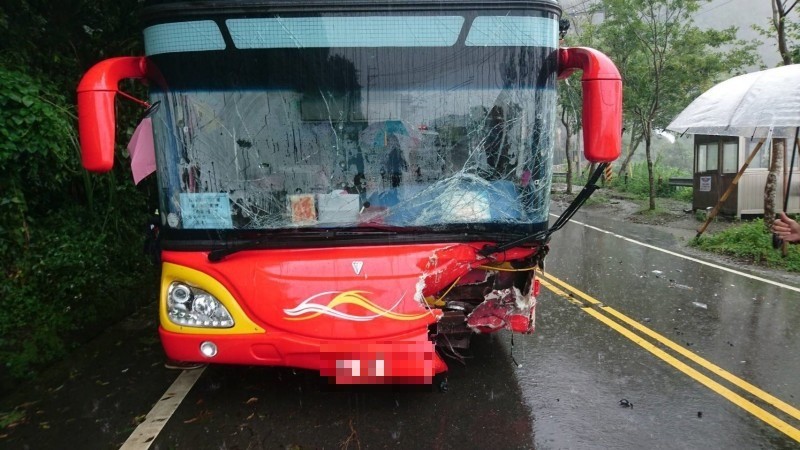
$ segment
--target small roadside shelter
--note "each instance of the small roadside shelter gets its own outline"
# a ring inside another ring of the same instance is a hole
[[[754,150],[761,138],[699,134],[694,134],[694,157],[692,209],[696,210],[714,207],[731,184],[750,153]],[[772,146],[764,144],[743,173],[736,187],[720,207],[720,213],[729,216],[741,217],[751,215],[764,215],[764,191]],[[779,173],[776,192],[776,210],[782,210],[786,187],[790,194],[786,213],[800,213],[800,156],[796,156],[791,177],[789,175],[789,166],[791,162],[792,147],[790,139],[786,139],[783,158],[784,163]],[[787,186],[791,178],[791,186]]]
[[[693,187],[694,191],[693,208],[698,209],[714,206],[722,199],[726,199],[718,211],[735,216],[764,214],[763,194],[768,172],[769,153],[776,137],[786,139],[785,167],[777,180],[776,209],[783,208],[784,191],[791,193],[786,212],[797,212],[800,208],[798,202],[800,177],[796,176],[797,166],[789,163],[792,150],[800,132],[800,64],[792,64],[737,76],[718,83],[699,96],[668,125],[667,129],[682,134],[686,133],[695,135]],[[743,174],[736,187],[728,195],[727,188],[733,185],[739,173]],[[758,152],[752,152],[762,140],[764,144]],[[716,207],[710,216],[717,213]]]

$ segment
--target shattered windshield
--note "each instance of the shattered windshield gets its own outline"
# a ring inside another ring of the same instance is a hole
[[[483,14],[446,15],[341,16],[237,18],[152,25],[145,30],[146,50],[161,79],[151,85],[151,100],[161,104],[153,118],[162,211],[169,227],[188,229],[274,229],[381,225],[445,230],[455,225],[482,230],[498,227],[523,230],[547,222],[554,126],[557,20],[549,14],[532,10],[532,16]]]

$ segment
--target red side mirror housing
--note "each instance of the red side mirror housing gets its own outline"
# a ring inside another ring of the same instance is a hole
[[[118,84],[121,80],[129,78],[146,78],[146,59],[142,57],[119,57],[105,60],[95,65],[84,75],[77,89],[78,115],[82,163],[87,170],[95,172],[108,172],[113,166],[116,126],[115,107],[115,101],[116,95],[119,91]]]
[[[559,53],[559,79],[564,79],[577,70],[582,70],[583,111],[582,116],[584,135],[584,156],[592,163],[611,162],[621,155],[622,125],[622,80],[619,72],[613,62],[604,54],[591,48],[575,47],[573,48],[560,48]]]

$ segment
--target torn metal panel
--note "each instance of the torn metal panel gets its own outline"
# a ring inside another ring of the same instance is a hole
[[[444,289],[468,274],[474,269],[488,263],[502,263],[507,261],[522,260],[538,253],[540,248],[518,248],[496,255],[491,259],[479,255],[480,248],[474,245],[462,244],[455,244],[435,251],[421,267],[422,271],[414,297],[419,303],[425,303],[425,299]]]
[[[485,301],[476,307],[467,318],[467,325],[472,329],[478,332],[488,333],[506,329],[521,333],[529,333],[533,331],[535,323],[535,314],[536,298],[529,293],[524,295],[516,286],[508,289],[490,291],[485,297]]]

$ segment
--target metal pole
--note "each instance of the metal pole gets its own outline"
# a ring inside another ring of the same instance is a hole
[[[788,179],[787,187],[785,189],[784,196],[783,211],[787,212],[788,208],[789,194],[791,187],[792,176],[795,163],[795,159],[799,143],[798,139],[800,132],[800,127],[797,127],[796,130],[794,143],[791,156],[791,162],[789,166]]]

